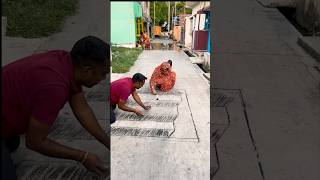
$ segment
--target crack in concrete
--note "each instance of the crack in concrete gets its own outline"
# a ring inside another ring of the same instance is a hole
[[[197,130],[194,120],[193,115],[191,110],[190,105],[188,98],[188,96],[186,90],[184,90],[185,92],[186,97],[188,106],[189,108],[190,113],[192,121],[195,131],[198,142],[200,142],[200,141]]]
[[[246,105],[243,94],[241,89],[238,89],[238,90],[240,94],[242,106],[243,106],[243,110],[246,121],[247,128],[250,136],[251,141],[255,151],[257,160],[259,167],[260,173],[262,177],[263,180],[265,180],[264,171],[262,165],[262,161],[261,163],[259,152],[253,135],[249,120],[248,115],[246,108]]]

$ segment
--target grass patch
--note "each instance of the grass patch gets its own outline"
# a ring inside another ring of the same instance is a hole
[[[2,2],[3,8],[3,14],[7,16],[7,36],[30,38],[34,38],[45,37],[50,35],[54,33],[60,32],[63,26],[64,21],[67,16],[73,15],[76,13],[78,2],[78,0],[5,0]]]
[[[111,47],[112,55],[112,73],[125,73],[129,71],[130,67],[132,67],[137,59],[139,55],[142,51],[142,48],[135,48],[117,47],[113,46]]]
[[[206,73],[210,73],[210,65],[208,63],[204,62],[203,64],[196,64]]]
[[[203,68],[206,73],[210,73],[210,64],[209,64],[205,62]]]

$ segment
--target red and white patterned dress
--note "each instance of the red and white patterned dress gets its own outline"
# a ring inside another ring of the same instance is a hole
[[[163,63],[157,67],[155,69],[150,80],[150,89],[152,93],[156,89],[152,89],[158,87],[160,90],[166,92],[172,89],[175,84],[176,78],[176,73],[173,71],[172,70],[170,64],[166,62]]]

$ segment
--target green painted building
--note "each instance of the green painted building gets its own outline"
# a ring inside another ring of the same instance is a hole
[[[137,17],[142,17],[142,11],[141,6],[139,3],[135,2],[119,2],[111,1],[111,42],[112,44],[116,44],[124,46],[128,46],[135,47],[136,40],[137,36]]]

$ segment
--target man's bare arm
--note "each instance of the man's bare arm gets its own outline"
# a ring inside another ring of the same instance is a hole
[[[83,94],[79,93],[80,94],[73,95],[70,100],[69,102],[74,114],[78,120],[87,131],[103,144],[110,150],[110,141],[108,136],[106,133],[99,124],[97,119],[92,110],[88,104]]]
[[[135,114],[136,110],[137,109],[129,107],[125,105],[125,101],[121,99],[120,98],[118,105],[119,108],[124,111],[130,112],[134,112]]]
[[[132,94],[132,95],[134,99],[139,105],[145,109],[148,109],[142,102],[139,96],[135,90]]]
[[[119,108],[125,111],[132,112],[133,112],[139,116],[143,116],[143,114],[140,110],[129,107],[125,105],[125,101],[121,99],[120,98],[118,105]]]
[[[105,173],[106,169],[104,166],[102,161],[94,154],[86,152],[69,147],[60,144],[48,138],[47,138],[49,131],[50,127],[45,124],[40,122],[34,118],[31,117],[28,128],[26,134],[26,146],[30,149],[45,155],[58,158],[71,159],[80,162],[82,161],[83,165],[89,170],[94,172],[99,175],[103,175]]]
[[[26,145],[28,148],[38,152],[45,155],[59,158],[70,159],[78,161],[80,161],[83,156],[85,152],[65,146],[58,143],[48,138],[47,138],[49,131],[50,127],[49,126],[45,124],[40,122],[34,118],[31,117],[28,128],[26,134]]]

